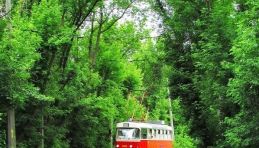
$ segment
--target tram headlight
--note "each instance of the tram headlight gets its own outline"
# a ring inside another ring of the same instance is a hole
[[[130,148],[134,147],[131,145],[130,145]]]
[[[119,145],[117,143],[116,148],[119,148]]]

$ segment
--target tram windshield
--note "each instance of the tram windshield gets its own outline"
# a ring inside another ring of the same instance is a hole
[[[139,139],[140,137],[140,129],[136,128],[118,128],[117,131],[117,139]]]

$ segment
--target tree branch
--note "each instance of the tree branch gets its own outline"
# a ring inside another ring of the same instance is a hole
[[[11,9],[11,10],[7,12],[0,16],[0,18],[4,18],[4,17],[9,15],[12,11],[14,9]]]
[[[110,29],[116,22],[122,18],[130,7],[131,5],[132,7],[132,4],[137,0],[133,0],[126,8],[121,15],[112,22],[104,29],[100,32],[103,33]]]
[[[94,25],[95,13],[93,13],[93,15],[91,19],[92,19],[91,26],[91,30],[89,38],[89,47],[88,45],[89,51],[89,56],[88,54],[89,58],[90,59],[92,55],[93,50],[92,52],[93,46],[92,48],[93,43],[93,39],[94,29]]]
[[[90,14],[90,12],[91,14],[93,10],[99,1],[102,1],[100,0],[95,0],[91,7],[89,8],[86,14],[81,21],[81,22],[76,23],[77,27],[75,30],[78,30],[83,23]]]

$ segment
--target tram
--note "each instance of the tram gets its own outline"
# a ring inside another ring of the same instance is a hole
[[[170,126],[166,125],[162,122],[137,122],[134,121],[130,122],[125,122],[117,123],[117,127],[116,140],[115,147],[118,148],[173,148],[172,133],[172,129]]]

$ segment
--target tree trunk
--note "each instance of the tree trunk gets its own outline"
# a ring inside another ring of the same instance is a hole
[[[8,120],[8,129],[7,134],[8,148],[16,148],[16,140],[15,123],[15,111],[13,107],[9,108],[7,112]],[[11,10],[11,0],[6,0],[5,6],[6,12],[4,12],[8,15],[6,15],[10,20],[11,14],[10,16]],[[7,27],[10,29],[11,29],[11,24],[9,23]]]
[[[41,148],[44,148],[44,135],[45,137],[44,132],[44,116],[43,111],[44,113],[44,107],[42,107],[42,111],[41,120]]]
[[[92,67],[95,67],[96,63],[96,59],[100,49],[100,43],[102,31],[103,23],[104,23],[103,20],[103,9],[101,6],[100,11],[100,17],[98,31],[96,36],[95,51],[93,51],[92,59],[91,63]]]
[[[8,148],[16,148],[16,140],[15,125],[15,110],[13,108],[9,108],[11,109],[8,109],[7,116],[8,114]]]
[[[11,0],[6,0],[5,7],[6,11],[5,9],[5,13],[8,14],[5,16],[9,17],[8,16],[10,17],[10,14],[9,16],[11,9]]]
[[[89,44],[88,49],[89,47],[89,54],[88,52],[89,56],[88,54],[89,58],[90,63],[93,56],[93,41],[94,31],[94,27],[95,13],[93,13],[91,19],[91,30],[89,38]]]

